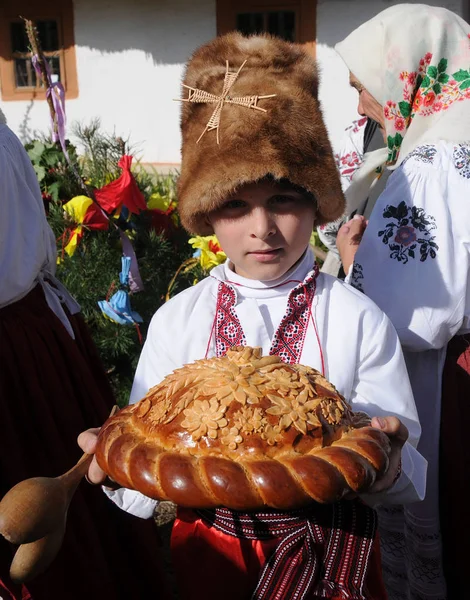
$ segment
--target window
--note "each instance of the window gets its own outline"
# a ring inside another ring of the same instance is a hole
[[[223,34],[233,30],[237,30],[246,35],[267,32],[289,41],[305,44],[310,52],[314,54],[315,50],[316,26],[316,0],[217,0],[217,26],[218,34]]]
[[[3,0],[0,10],[0,79],[2,100],[22,100],[45,99],[45,91],[41,78],[37,78],[31,60],[31,53],[24,23],[19,14],[34,21],[36,25],[43,52],[51,71],[53,81],[60,81],[64,86],[68,99],[78,96],[73,31],[73,11],[72,0],[45,0],[38,8],[36,2],[24,0],[7,0]]]
[[[267,32],[292,42],[296,42],[296,12],[292,10],[290,11],[272,11],[262,12],[245,12],[236,14],[236,29],[246,35]]]

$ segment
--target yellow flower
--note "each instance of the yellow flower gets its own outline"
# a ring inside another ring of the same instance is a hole
[[[267,422],[265,418],[263,418],[261,408],[242,407],[234,416],[234,422],[237,428],[243,432],[243,433],[250,434],[262,431]]]
[[[281,430],[279,426],[273,426],[268,424],[265,428],[261,436],[263,440],[267,441],[268,444],[272,446],[277,443],[282,441],[282,437]]]
[[[236,450],[238,444],[243,443],[243,436],[239,435],[239,431],[236,426],[231,428],[227,427],[222,430],[222,435],[221,440],[223,444],[227,446],[231,450]]]
[[[176,203],[168,196],[163,196],[157,192],[151,194],[148,199],[147,204],[148,209],[156,209],[165,212],[169,209],[176,207]]]
[[[199,259],[201,267],[205,270],[208,271],[225,261],[227,257],[220,246],[216,236],[212,235],[210,236],[196,236],[189,239],[190,245],[195,249],[200,251]]]
[[[209,400],[195,400],[191,406],[183,411],[186,418],[180,425],[189,430],[194,440],[197,441],[206,434],[213,439],[217,438],[218,430],[226,427],[228,423],[224,416],[226,410],[226,406],[220,406],[219,400],[213,399]]]
[[[280,417],[279,425],[281,429],[286,429],[293,425],[300,433],[307,434],[307,423],[317,427],[321,424],[315,411],[318,405],[318,400],[308,400],[307,389],[291,400],[267,394],[273,405],[265,411],[268,413]]]

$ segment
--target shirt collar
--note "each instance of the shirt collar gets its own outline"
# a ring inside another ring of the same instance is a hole
[[[211,276],[219,280],[232,284],[238,295],[245,297],[260,298],[268,298],[278,296],[283,296],[306,279],[312,271],[314,264],[314,258],[312,250],[309,247],[299,261],[288,271],[278,279],[269,281],[263,281],[245,278],[234,272],[233,267],[229,259],[225,263],[214,268],[211,272]]]

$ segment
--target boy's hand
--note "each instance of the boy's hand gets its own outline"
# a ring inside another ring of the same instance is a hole
[[[361,241],[368,222],[362,215],[355,215],[351,220],[342,225],[337,234],[336,243],[337,247],[343,266],[343,271],[347,274],[353,262],[359,245]]]
[[[391,444],[391,453],[389,457],[389,468],[383,477],[378,478],[368,493],[376,493],[385,491],[392,487],[396,481],[400,473],[401,465],[401,450],[408,438],[408,431],[405,425],[397,418],[392,416],[386,417],[374,417],[371,422],[371,426],[381,430],[389,436]]]
[[[89,454],[95,454],[98,437],[98,435],[100,428],[92,428],[81,433],[78,437],[78,444],[83,451]],[[94,457],[88,469],[87,478],[90,483],[98,485],[106,482],[107,477],[104,471],[99,466],[95,457]]]

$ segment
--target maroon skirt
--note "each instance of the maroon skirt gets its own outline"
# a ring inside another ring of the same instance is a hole
[[[470,429],[470,336],[456,336],[449,343],[443,377],[443,386],[441,416],[440,457],[440,517],[443,545],[443,559],[449,600],[460,599],[465,595],[464,591],[468,586],[468,568],[470,557],[469,543],[470,535]]]
[[[0,310],[0,497],[21,480],[35,476],[57,476],[70,469],[82,453],[77,444],[77,435],[88,428],[100,426],[106,419],[114,403],[113,396],[98,356],[82,317],[78,314],[70,318],[77,339],[72,339],[54,313],[48,307],[41,287],[37,286],[23,299]],[[8,577],[9,566],[15,549],[0,537],[0,597],[16,600],[31,597],[35,600],[127,600],[166,597],[158,535],[155,523],[133,517],[117,508],[100,489],[84,481],[80,484],[69,509],[65,539],[59,555],[47,571],[25,587],[15,586]]]

